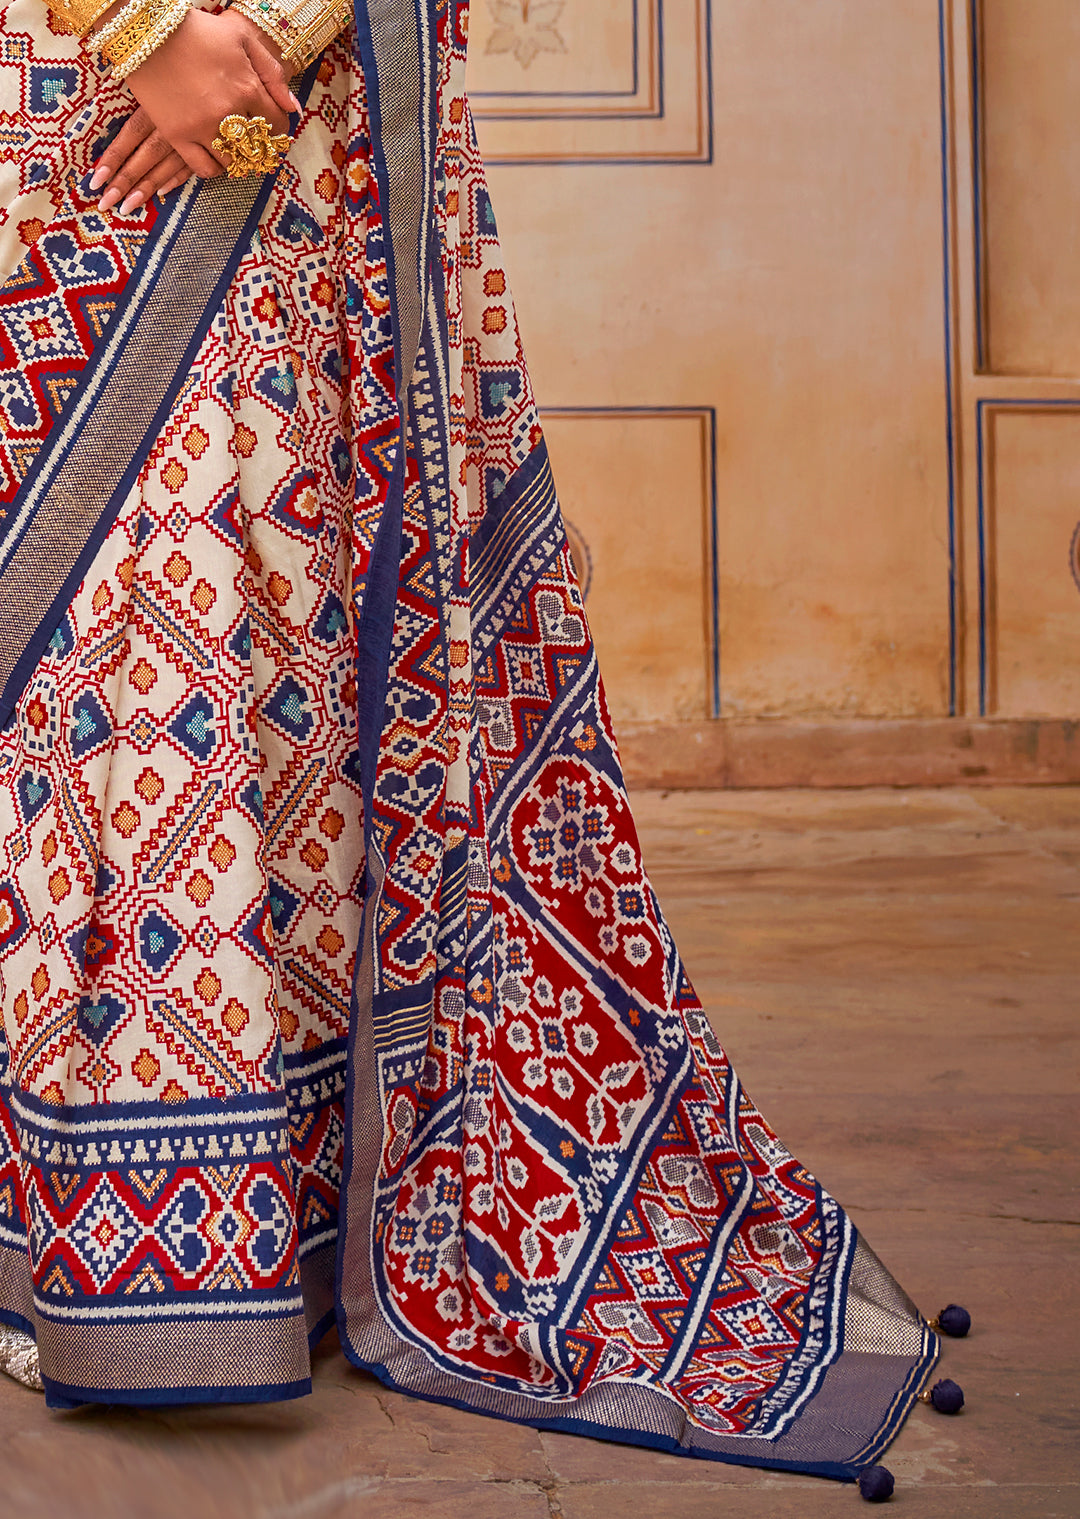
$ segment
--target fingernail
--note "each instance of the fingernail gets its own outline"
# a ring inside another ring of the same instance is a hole
[[[142,207],[145,202],[145,197],[141,192],[133,191],[128,195],[119,208],[120,214],[125,216]]]
[[[290,92],[290,99],[294,109],[299,111],[301,108],[301,103],[294,93]]]
[[[121,192],[113,187],[104,193],[101,197],[98,204],[100,210],[105,211],[111,210],[119,201],[121,197]]]
[[[95,170],[89,182],[89,188],[91,192],[99,190],[107,181],[110,177],[111,171],[106,164],[99,164]]]

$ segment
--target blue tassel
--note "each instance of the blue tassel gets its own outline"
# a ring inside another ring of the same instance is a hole
[[[966,1337],[971,1327],[971,1315],[965,1308],[955,1304],[950,1304],[940,1312],[932,1322],[931,1327],[949,1337],[958,1338]]]
[[[869,1502],[885,1502],[892,1496],[895,1484],[893,1475],[886,1467],[875,1465],[863,1469],[858,1478],[858,1486],[862,1498]]]
[[[919,1394],[919,1400],[933,1407],[941,1414],[956,1415],[964,1405],[964,1394],[959,1385],[950,1379],[939,1380],[930,1390]]]

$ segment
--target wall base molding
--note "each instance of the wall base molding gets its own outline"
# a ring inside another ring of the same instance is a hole
[[[1080,720],[976,720],[959,718],[861,721],[720,720],[700,723],[622,724],[617,733],[628,784],[633,788],[687,789],[815,787],[923,786],[1080,783]]]

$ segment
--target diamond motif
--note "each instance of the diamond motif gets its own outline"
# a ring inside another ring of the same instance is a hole
[[[8,879],[0,882],[0,953],[5,953],[16,946],[27,934],[29,922],[27,909],[13,880]]]
[[[140,959],[159,977],[167,970],[178,954],[183,944],[183,936],[175,924],[158,909],[151,909],[142,918],[136,932],[136,944]]]
[[[201,691],[185,703],[168,727],[168,732],[201,762],[205,763],[212,754],[217,742],[214,724],[215,713],[213,705]]]
[[[20,776],[16,784],[16,791],[24,823],[29,826],[48,804],[52,796],[52,789],[46,774],[37,775],[26,769]]]
[[[76,701],[72,710],[73,723],[71,741],[72,751],[77,759],[83,759],[106,744],[112,736],[112,728],[109,717],[93,691],[87,690]]]
[[[187,1181],[181,1187],[156,1228],[156,1234],[185,1275],[196,1275],[209,1260],[210,1252],[200,1227],[210,1211],[210,1204],[203,1190],[193,1181]]]
[[[266,1176],[260,1176],[249,1186],[244,1201],[250,1217],[254,1220],[255,1230],[247,1246],[247,1254],[263,1274],[270,1274],[280,1265],[291,1245],[294,1227],[291,1209],[279,1188]]]
[[[314,725],[309,694],[291,675],[286,675],[279,680],[271,693],[264,702],[262,710],[267,719],[290,737],[303,740],[308,737]]]
[[[103,1181],[97,1188],[89,1202],[80,1212],[68,1232],[70,1242],[93,1277],[98,1287],[102,1287],[123,1263],[142,1236],[142,1229],[135,1217],[120,1199],[108,1181]]]

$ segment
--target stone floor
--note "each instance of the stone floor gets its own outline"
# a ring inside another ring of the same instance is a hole
[[[885,1460],[897,1476],[896,1513],[945,1519],[1076,1519],[1080,1514],[1080,1328],[1075,1305],[1080,1281],[1077,1092],[1080,995],[1080,790],[642,794],[636,799],[648,861],[696,984],[745,1083],[790,1145],[846,1204],[865,1234],[928,1314],[955,1298],[974,1313],[972,1337],[947,1347],[943,1370],[964,1385],[968,1406],[952,1421],[919,1407]],[[86,1411],[59,1417],[13,1384],[0,1387],[0,1512],[18,1519],[385,1519],[431,1514],[443,1519],[812,1519],[864,1511],[855,1489],[814,1480],[703,1463],[515,1427],[408,1400],[349,1370],[332,1345],[318,1353],[314,1397],[289,1405],[167,1413]]]

